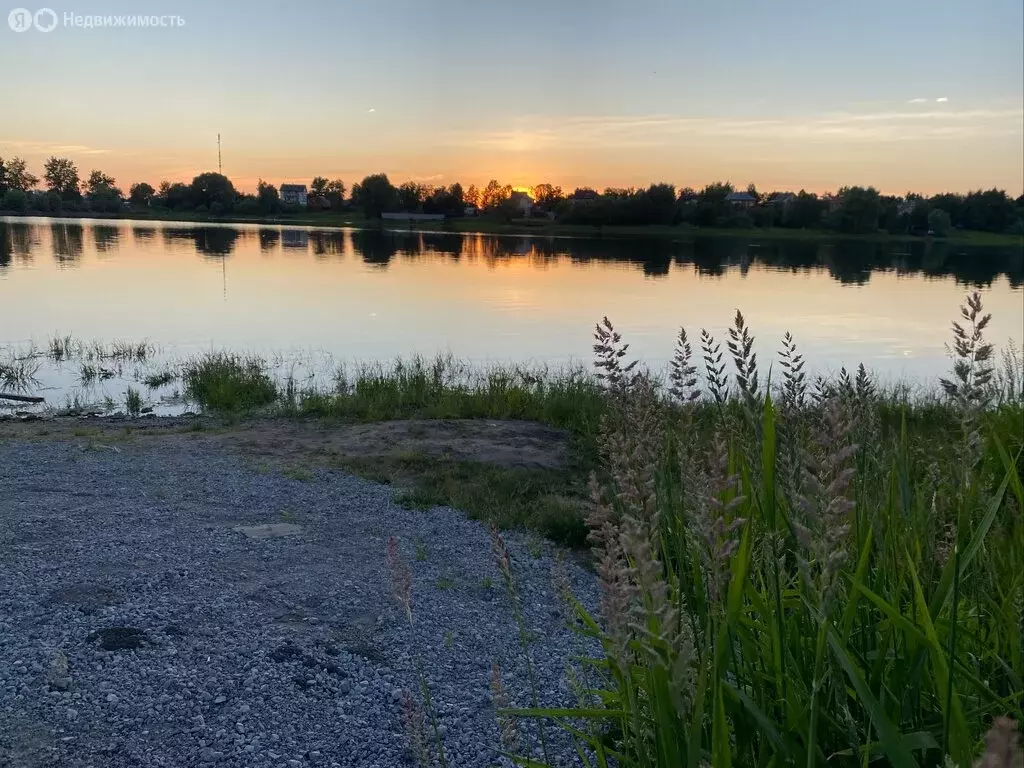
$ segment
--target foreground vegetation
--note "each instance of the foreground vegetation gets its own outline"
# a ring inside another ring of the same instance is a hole
[[[503,748],[523,765],[545,765],[538,724],[564,728],[577,740],[583,764],[631,766],[905,766],[974,765],[986,732],[1007,757],[985,766],[1012,766],[1015,735],[1003,717],[1024,720],[1024,371],[1013,347],[999,359],[983,336],[988,320],[975,293],[954,327],[952,374],[930,395],[899,388],[880,390],[864,368],[827,380],[808,376],[794,340],[786,335],[770,380],[753,351],[754,337],[739,312],[724,345],[703,331],[696,346],[683,331],[665,381],[628,362],[628,349],[607,320],[596,329],[597,379],[582,370],[556,372],[510,368],[478,371],[448,358],[342,369],[328,390],[274,377],[260,358],[212,352],[152,375],[155,387],[181,380],[185,396],[214,412],[344,421],[432,418],[529,419],[566,430],[575,458],[559,470],[506,469],[468,461],[408,454],[374,462],[349,459],[344,465],[371,478],[401,484],[410,505],[449,504],[502,527],[528,527],[573,546],[589,541],[603,592],[599,613],[589,614],[555,574],[574,629],[602,647],[603,655],[583,660],[569,675],[579,706],[560,710],[502,708]],[[80,354],[99,362],[146,356],[148,344],[84,345],[68,337],[50,343],[51,359]],[[516,577],[506,549],[495,546],[512,597]],[[29,374],[12,361],[5,370],[12,381]],[[127,392],[128,412],[142,410],[138,392]],[[442,761],[441,745],[422,752],[425,761]]]
[[[626,347],[607,321],[598,330],[595,349],[610,400],[599,437],[600,465],[591,482],[593,507],[588,521],[602,587],[601,615],[593,615],[566,593],[577,631],[600,641],[604,656],[586,660],[572,671],[580,707],[562,710],[505,709],[503,718],[552,719],[575,736],[585,761],[593,765],[665,766],[972,765],[992,724],[986,766],[1019,766],[1021,756],[1008,715],[1020,722],[1024,700],[1024,494],[1021,481],[1022,419],[1019,367],[1013,369],[1001,402],[995,405],[993,350],[982,338],[987,319],[975,294],[955,327],[953,376],[942,382],[947,401],[920,408],[895,404],[877,392],[866,374],[810,383],[791,339],[783,343],[781,380],[770,393],[751,351],[752,337],[739,313],[727,345],[736,373],[728,377],[720,346],[702,334],[706,396],[701,394],[689,339],[681,332],[672,371],[669,396],[625,361]]]
[[[724,350],[707,333],[701,336],[702,377],[688,337],[682,332],[668,383],[661,384],[626,361],[626,346],[607,321],[598,328],[595,349],[603,386],[581,377],[557,384],[523,375],[467,380],[444,363],[361,371],[330,394],[284,391],[284,408],[292,413],[365,419],[458,415],[540,419],[573,430],[582,451],[594,450],[587,521],[603,594],[599,616],[565,594],[576,630],[600,642],[604,655],[585,660],[570,676],[581,701],[576,709],[501,709],[506,748],[524,765],[544,765],[542,745],[530,719],[564,727],[577,739],[584,761],[594,765],[698,766],[757,765],[972,765],[988,738],[1012,766],[1015,733],[1002,715],[1021,720],[1024,711],[1024,489],[1021,482],[1024,417],[1019,359],[1009,353],[999,371],[983,332],[988,321],[975,294],[955,329],[953,374],[942,382],[943,395],[924,400],[878,391],[864,368],[831,381],[810,380],[792,338],[784,340],[777,380],[769,387],[752,349],[753,335],[739,313]],[[482,476],[455,474],[435,486],[429,502],[449,500]],[[426,761],[441,761],[441,745],[423,752]],[[514,597],[513,568],[498,546],[505,567]]]

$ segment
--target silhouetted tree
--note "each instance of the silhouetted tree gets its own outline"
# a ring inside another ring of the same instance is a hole
[[[0,189],[13,189],[28,192],[40,181],[37,177],[27,171],[26,161],[22,158],[15,156],[5,162],[0,159]]]
[[[831,214],[833,226],[841,232],[850,233],[872,233],[877,231],[880,217],[882,212],[882,204],[878,191],[872,187],[865,188],[856,186],[839,189],[838,195],[842,199],[839,208]]]
[[[215,205],[220,211],[227,212],[233,211],[236,195],[235,190],[230,180],[222,174],[213,172],[208,172],[199,175],[194,178],[189,188],[189,200],[193,208],[204,208],[212,213],[215,212]]]
[[[398,199],[397,190],[390,182],[386,174],[381,173],[365,177],[362,182],[353,186],[352,191],[352,202],[361,209],[368,218],[379,218],[381,213],[394,211],[398,205]]]
[[[52,156],[44,163],[44,178],[49,190],[57,194],[64,200],[80,199],[79,186],[80,180],[76,165],[69,159]]]
[[[265,182],[260,178],[257,185],[257,193],[256,195],[259,211],[264,214],[276,213],[280,210],[281,204],[278,189],[273,185]]]
[[[133,205],[144,206],[149,206],[155,194],[154,188],[146,182],[140,182],[131,185],[129,192],[129,199]]]
[[[334,179],[327,183],[324,190],[324,195],[328,200],[331,208],[336,210],[341,208],[344,202],[344,198],[346,189],[344,182],[340,179]]]

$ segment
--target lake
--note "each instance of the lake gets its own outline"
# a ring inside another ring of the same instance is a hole
[[[1024,265],[1019,247],[970,247],[960,243],[756,240],[730,237],[699,237],[693,240],[529,237],[296,227],[0,217],[0,344],[9,356],[67,333],[86,340],[148,339],[164,358],[179,358],[210,349],[253,351],[275,360],[379,360],[445,351],[477,363],[517,361],[558,365],[590,359],[593,324],[607,314],[631,345],[631,352],[653,367],[665,366],[681,324],[696,338],[704,326],[721,340],[738,307],[756,335],[763,368],[773,358],[784,333],[791,330],[812,371],[829,372],[863,363],[885,380],[912,379],[929,385],[949,367],[945,349],[951,324],[967,291],[978,289],[993,317],[987,336],[999,346],[1021,338],[1024,325]],[[67,394],[76,377],[44,368],[39,372],[48,401]]]

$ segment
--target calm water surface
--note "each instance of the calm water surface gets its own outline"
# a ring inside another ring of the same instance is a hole
[[[639,357],[655,367],[666,363],[680,324],[694,333],[704,326],[721,337],[737,306],[755,331],[762,360],[772,359],[783,332],[792,330],[811,368],[829,372],[862,362],[886,378],[916,378],[928,383],[948,368],[945,348],[950,324],[966,291],[980,289],[993,316],[989,337],[998,344],[1021,339],[1024,322],[1024,266],[1019,248],[972,248],[957,244],[767,241],[712,237],[689,242],[660,239],[583,239],[341,230],[249,225],[212,226],[155,222],[0,218],[0,346],[45,346],[51,335],[72,333],[83,339],[149,339],[172,357],[216,347],[268,354],[300,351],[329,354],[336,359],[377,360],[443,351],[475,361],[532,361],[558,364],[589,359],[593,323],[607,314]]]

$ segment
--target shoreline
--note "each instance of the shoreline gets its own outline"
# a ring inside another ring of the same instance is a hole
[[[453,219],[438,225],[387,225],[381,220],[368,220],[360,214],[338,214],[334,213],[279,216],[215,216],[185,212],[142,211],[124,211],[113,214],[92,212],[82,215],[73,212],[59,215],[35,211],[22,213],[0,212],[0,218],[48,218],[93,221],[146,221],[191,224],[254,224],[258,225],[312,227],[327,229],[354,229],[427,234],[465,234],[586,238],[671,238],[691,241],[698,238],[742,238],[771,241],[778,240],[828,242],[834,241],[891,242],[934,242],[989,247],[1015,246],[1024,250],[1024,236],[975,231],[962,231],[945,238],[882,233],[862,234],[848,234],[827,230],[699,228],[687,225],[671,226],[658,225],[597,227],[554,223],[540,220],[535,224],[530,220],[504,222],[480,218]]]

